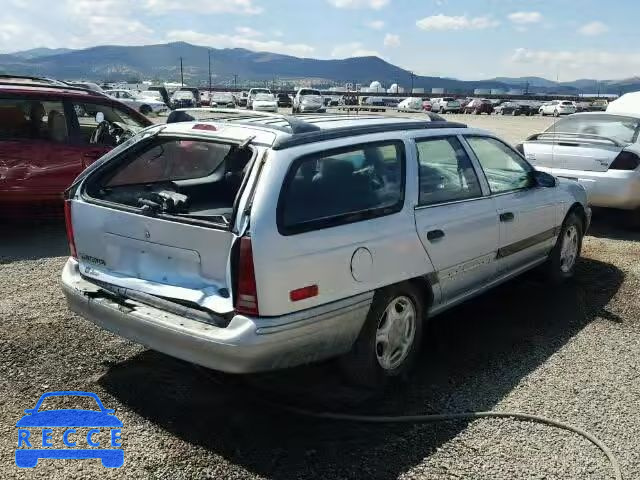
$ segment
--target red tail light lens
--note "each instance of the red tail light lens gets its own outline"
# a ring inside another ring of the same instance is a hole
[[[71,257],[77,259],[77,253],[75,244],[73,228],[71,214],[71,200],[65,200],[64,205],[64,210],[66,230],[70,251]]]
[[[609,169],[620,170],[635,170],[640,164],[640,158],[635,153],[627,151],[622,151],[614,160],[609,167]]]
[[[240,241],[238,269],[238,289],[235,304],[235,308],[238,313],[253,315],[259,315],[257,292],[254,267],[253,261],[251,237],[242,237]]]

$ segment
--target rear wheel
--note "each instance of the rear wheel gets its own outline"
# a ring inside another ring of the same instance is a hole
[[[364,325],[350,353],[340,359],[342,369],[350,381],[355,384],[372,388],[383,388],[390,380],[406,378],[418,354],[422,336],[425,308],[421,293],[413,284],[403,283],[382,289],[376,292]]]
[[[146,105],[142,105],[139,109],[140,113],[144,114],[142,115],[147,115],[152,112],[152,110],[150,106]]]
[[[558,284],[572,278],[575,272],[575,266],[580,255],[584,233],[582,220],[574,211],[567,215],[563,224],[555,246],[549,255],[546,266],[548,275],[552,282]]]

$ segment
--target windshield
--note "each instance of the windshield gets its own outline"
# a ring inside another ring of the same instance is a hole
[[[266,101],[273,101],[274,99],[273,95],[264,93],[260,93],[255,96],[256,101],[257,100]]]
[[[173,98],[178,99],[193,99],[194,97],[193,93],[189,91],[179,91],[175,93],[174,92]]]
[[[270,90],[266,89],[253,89],[251,93],[252,95],[256,96],[259,94],[269,94],[271,93]]]
[[[551,127],[546,130],[546,132],[577,133],[592,135],[597,135],[614,139],[621,142],[628,143],[636,142],[638,138],[638,133],[640,126],[640,120],[635,118],[613,115],[597,115],[586,114],[582,115],[573,115],[558,121]]]
[[[309,95],[321,96],[321,94],[319,90],[309,89],[303,89],[300,92],[300,96]]]

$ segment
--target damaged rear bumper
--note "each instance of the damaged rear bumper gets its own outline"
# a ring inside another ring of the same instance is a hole
[[[84,279],[80,274],[77,261],[70,257],[62,271],[62,287],[70,309],[99,326],[114,333],[171,356],[216,370],[232,373],[249,373],[286,368],[334,357],[350,350],[364,324],[373,296],[373,291],[318,307],[278,317],[260,317],[254,318],[235,314],[224,328],[209,323],[183,316],[128,298],[118,300],[99,286]]]

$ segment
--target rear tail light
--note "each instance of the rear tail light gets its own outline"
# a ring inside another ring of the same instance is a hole
[[[71,213],[71,207],[72,205],[71,200],[65,200],[64,205],[64,209],[66,230],[70,251],[71,257],[77,259],[77,254],[74,237]]]
[[[299,301],[317,296],[319,291],[317,284],[309,286],[290,291],[290,300],[293,302]]]
[[[640,157],[632,152],[626,151],[622,151],[614,160],[609,167],[609,169],[620,170],[635,170],[640,164]]]
[[[251,238],[245,236],[240,239],[238,270],[238,286],[235,304],[235,310],[239,313],[251,315],[259,315],[257,292],[251,242]]]

